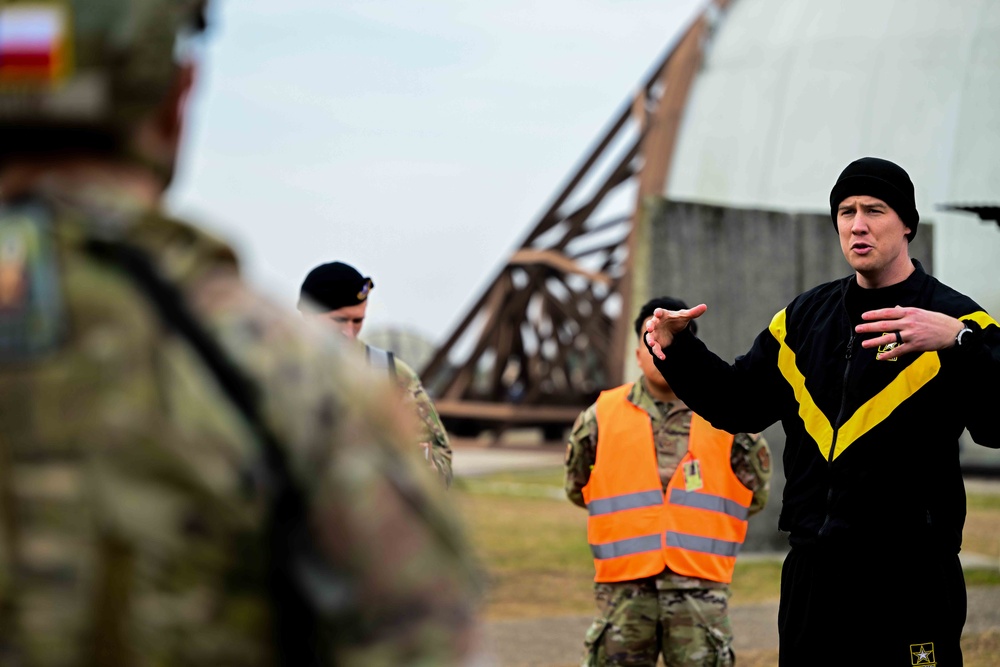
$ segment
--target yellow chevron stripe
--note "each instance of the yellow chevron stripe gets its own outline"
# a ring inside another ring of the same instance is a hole
[[[993,326],[1000,327],[1000,324],[987,313],[983,311],[979,311],[963,316],[958,319],[963,320],[971,320],[979,324],[982,329],[984,329],[991,325]]]
[[[855,441],[884,420],[900,405],[937,375],[941,366],[937,352],[925,352],[892,380],[885,388],[862,405],[844,424],[839,430],[834,458],[835,459]]]
[[[798,413],[804,424],[806,431],[818,445],[822,456],[826,458],[832,441],[833,429],[826,417],[815,403],[805,384],[805,377],[798,369],[795,360],[795,354],[785,341],[786,329],[786,312],[784,308],[773,317],[769,329],[779,344],[778,368],[792,389],[799,406]]]
[[[892,380],[885,388],[866,402],[847,420],[838,433],[836,449],[833,454],[834,460],[852,444],[885,419],[906,400],[936,376],[940,369],[940,360],[937,352],[925,352]],[[769,329],[779,344],[778,369],[791,387],[799,407],[798,413],[804,424],[806,431],[816,443],[823,457],[828,458],[833,436],[833,428],[826,416],[818,407],[805,386],[805,378],[797,366],[794,353],[786,342],[786,312],[782,309],[772,320]]]

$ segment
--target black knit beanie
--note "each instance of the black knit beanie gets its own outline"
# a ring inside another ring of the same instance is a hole
[[[854,161],[846,167],[840,175],[830,194],[831,218],[836,229],[838,208],[841,202],[848,197],[858,195],[872,196],[883,201],[895,211],[910,232],[906,237],[911,242],[916,234],[919,221],[919,215],[915,205],[914,187],[906,171],[896,164],[887,160],[873,157],[866,157]]]
[[[298,306],[299,310],[305,312],[311,310],[318,306],[325,311],[331,311],[365,302],[374,284],[371,278],[362,276],[354,267],[340,262],[333,262],[320,265],[311,270],[302,284]]]

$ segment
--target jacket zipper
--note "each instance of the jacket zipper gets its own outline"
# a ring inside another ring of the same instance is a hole
[[[854,343],[856,336],[852,328],[845,354],[846,361],[843,379],[841,401],[837,418],[834,427],[831,444],[827,459],[831,480],[828,484],[828,490],[826,502],[826,512],[824,521],[819,531],[820,536],[824,535],[829,523],[833,497],[832,474],[833,459],[839,432],[843,419],[846,407],[849,375],[851,364]]]

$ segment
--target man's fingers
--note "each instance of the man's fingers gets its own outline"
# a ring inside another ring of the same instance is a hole
[[[867,321],[880,320],[900,319],[906,315],[905,309],[899,306],[880,309],[864,312],[862,315],[862,319]]]
[[[858,333],[868,333],[889,334],[902,329],[902,327],[913,323],[909,322],[904,323],[899,319],[882,319],[880,320],[856,325],[855,330]]]
[[[695,319],[699,317],[707,311],[707,304],[700,304],[696,306],[685,311],[680,311],[685,313],[687,317],[691,319]]]
[[[884,346],[896,342],[898,342],[896,338],[895,331],[891,332],[887,332],[882,335],[872,338],[862,340],[861,345],[865,348],[870,348]]]
[[[660,323],[671,319],[688,321],[698,318],[707,311],[707,304],[701,304],[689,309],[684,309],[677,311],[672,311],[660,308],[656,308],[653,313],[652,317],[648,320],[646,325],[647,331],[653,331]]]
[[[899,345],[889,350],[877,354],[875,359],[882,361],[886,361],[895,359],[900,356],[907,353],[909,350],[907,345]]]
[[[645,338],[646,342],[650,347],[654,355],[661,360],[665,359],[665,355],[663,354],[662,349],[660,345],[653,337],[651,333],[646,333]]]

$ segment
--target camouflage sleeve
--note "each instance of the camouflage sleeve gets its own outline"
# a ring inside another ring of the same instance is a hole
[[[586,507],[582,491],[583,487],[589,482],[591,471],[596,461],[597,433],[596,405],[592,405],[579,415],[572,429],[567,446],[565,462],[565,491],[570,501],[581,507]]]
[[[753,492],[753,496],[749,510],[752,515],[762,510],[765,506],[769,496],[771,472],[772,474],[770,449],[764,437],[759,434],[740,433],[735,436],[731,454],[731,465],[734,473],[745,487]]]
[[[474,629],[473,604],[478,592],[478,575],[458,521],[439,484],[422,470],[426,464],[412,445],[412,415],[403,402],[385,399],[392,390],[383,376],[372,374],[361,361],[342,353],[338,340],[324,331],[313,330],[268,307],[231,281],[221,281],[214,290],[203,290],[201,308],[215,324],[221,341],[237,362],[259,380],[265,412],[280,441],[287,446],[294,475],[306,492],[313,535],[327,564],[348,582],[337,610],[323,612],[323,619],[333,641],[333,664],[396,665],[456,664],[469,655]]]
[[[452,466],[452,452],[447,433],[433,404],[415,371],[402,360],[395,358],[397,378],[404,390],[407,398],[414,406],[420,422],[421,437],[420,444],[425,458],[429,460],[431,466],[437,473],[446,487],[450,486],[453,477]]]

